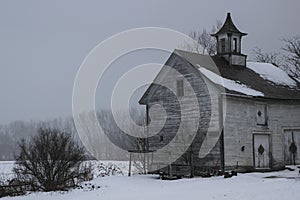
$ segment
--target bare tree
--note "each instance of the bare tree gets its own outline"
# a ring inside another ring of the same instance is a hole
[[[300,36],[298,35],[291,37],[282,39],[283,43],[284,41],[284,45],[282,48],[286,53],[286,55],[284,55],[285,63],[285,67],[288,71],[288,73],[299,80],[300,80]]]
[[[255,61],[259,62],[270,63],[278,67],[282,65],[283,60],[281,54],[277,52],[263,52],[260,48],[256,47],[253,49],[253,53]]]
[[[188,35],[196,41],[195,50],[196,52],[200,53],[205,54],[206,51],[210,55],[215,53],[215,46],[216,42],[215,41],[210,35],[206,29],[203,29],[202,32],[196,31],[191,31]]]
[[[209,34],[217,32],[220,28],[221,28],[222,24],[220,20],[216,20],[216,24],[213,26],[212,27],[210,32],[205,29],[205,28],[201,31],[194,31],[196,30],[190,31],[188,35],[193,39],[195,40],[195,43],[193,44],[189,44],[185,45],[185,47],[188,51],[195,52],[203,54],[207,53],[210,55],[215,55],[216,53],[216,39]]]
[[[13,170],[17,174],[18,179],[27,183],[31,183],[36,190],[47,191],[64,190],[74,186],[76,179],[81,179],[85,172],[81,170],[80,166],[85,159],[85,150],[73,141],[71,134],[65,133],[55,129],[40,129],[37,135],[32,137],[27,143],[24,139],[19,142],[20,152],[16,157],[16,163]]]
[[[285,70],[288,74],[299,81],[300,81],[300,36],[297,35],[292,37],[282,39],[283,43],[284,41],[284,45],[281,49],[285,51],[281,53],[279,52],[264,52],[259,48],[258,47],[254,48],[253,53],[255,60],[255,61],[262,62],[270,63]]]

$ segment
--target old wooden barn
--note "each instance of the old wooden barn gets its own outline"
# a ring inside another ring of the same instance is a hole
[[[150,151],[162,150],[161,159],[157,153],[149,157],[149,169],[155,172],[164,172],[171,176],[178,175],[198,175],[207,170],[216,171],[232,170],[243,171],[267,171],[283,169],[287,165],[300,164],[300,83],[289,76],[282,70],[271,64],[265,63],[249,62],[246,55],[241,52],[242,37],[248,35],[237,29],[228,13],[225,22],[219,31],[213,35],[217,40],[217,54],[213,56],[206,55],[179,50],[173,52],[153,82],[140,100],[140,104],[146,105],[147,111],[147,122],[152,123],[147,130],[150,136],[146,143],[146,148]],[[176,149],[184,148],[184,153],[179,156],[177,151],[163,150],[163,146],[172,143]],[[199,116],[195,115],[191,101],[193,95],[197,96],[197,102],[199,106]],[[190,136],[193,126],[187,123],[199,118],[195,137]],[[165,108],[168,117],[164,118],[160,108],[155,107],[158,103]],[[186,118],[182,118],[180,112],[190,113]],[[155,125],[160,126],[165,123],[161,130],[157,131]],[[178,124],[186,122],[186,126],[180,128]],[[188,137],[177,137],[178,132]],[[191,143],[186,142],[190,137],[194,138]],[[170,68],[175,69],[178,73],[173,72]],[[151,134],[156,130],[157,134]]]

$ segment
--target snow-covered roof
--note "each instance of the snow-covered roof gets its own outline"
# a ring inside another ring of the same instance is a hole
[[[247,62],[246,67],[238,66],[230,66],[226,60],[220,56],[213,56],[205,55],[179,50],[175,50],[175,54],[186,60],[197,69],[202,74],[216,84],[224,86],[226,94],[243,94],[252,96],[279,99],[300,99],[300,84],[297,80],[292,78],[283,70],[271,64],[255,62]]]
[[[267,81],[271,82],[271,84],[277,85],[281,85],[291,87],[289,88],[297,87],[297,82],[290,77],[286,72],[270,63],[251,62],[247,62],[247,67],[256,73],[262,78]],[[220,85],[224,87],[229,90],[252,96],[264,96],[264,94],[260,91],[255,90],[253,89],[249,86],[241,83],[240,81],[228,79],[220,76],[220,75],[205,68],[198,64],[197,65],[201,73],[210,80],[216,84]]]
[[[226,60],[220,56],[210,56],[176,49],[169,59],[183,59],[196,68],[200,75],[201,74],[217,85],[224,86],[226,94],[241,95],[246,95],[250,96],[284,100],[300,100],[300,82],[289,77],[287,73],[281,69],[271,64],[254,62],[247,62],[247,67],[239,66],[230,66]],[[146,102],[150,92],[155,90],[155,86],[151,84],[139,102],[143,104]]]
[[[264,96],[264,94],[262,92],[249,88],[247,85],[239,83],[239,82],[221,77],[221,76],[205,68],[198,65],[200,72],[211,81],[226,88],[226,89],[234,91],[248,95],[253,96]]]
[[[291,87],[296,87],[297,85],[296,81],[289,77],[287,73],[281,69],[277,67],[272,64],[268,63],[251,62],[247,62],[247,68],[251,69],[252,70],[258,74],[264,79],[271,82],[276,85],[283,85]]]

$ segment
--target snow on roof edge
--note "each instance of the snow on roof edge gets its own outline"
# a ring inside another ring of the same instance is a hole
[[[256,62],[248,61],[246,67],[250,69],[261,76],[263,79],[271,82],[275,84],[276,85],[282,85],[290,87],[295,87],[297,86],[297,82],[290,77],[286,72],[278,67],[274,66],[273,64],[267,63]]]
[[[221,76],[197,64],[199,70],[203,75],[216,84],[220,85],[229,90],[230,90],[242,93],[243,94],[251,96],[263,96],[265,95],[261,92],[253,89],[247,86],[248,85],[241,84],[235,81],[221,77]]]

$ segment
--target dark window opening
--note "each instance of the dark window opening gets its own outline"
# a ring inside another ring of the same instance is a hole
[[[161,143],[164,139],[163,135],[161,135],[160,137],[160,141]]]
[[[233,52],[237,52],[237,38],[233,38]]]
[[[222,39],[221,40],[221,53],[225,53],[225,38],[224,38]]]

